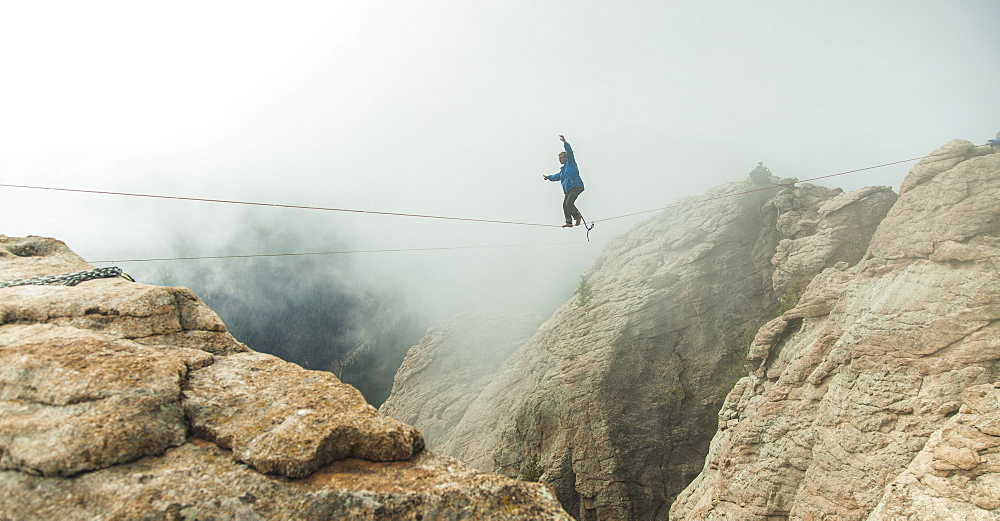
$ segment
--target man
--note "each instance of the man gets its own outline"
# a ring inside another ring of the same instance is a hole
[[[584,184],[580,176],[579,170],[571,147],[563,135],[559,135],[560,140],[564,143],[565,151],[560,153],[558,157],[562,166],[559,172],[553,175],[543,175],[543,179],[551,181],[560,181],[564,194],[563,208],[566,223],[562,226],[566,228],[580,225],[583,219],[582,215],[575,205],[575,201],[584,190]]]

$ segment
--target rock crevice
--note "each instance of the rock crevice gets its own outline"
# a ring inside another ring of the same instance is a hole
[[[754,330],[775,316],[780,297],[834,266],[845,272],[862,261],[865,245],[897,197],[886,187],[874,187],[851,193],[777,178],[761,165],[747,180],[710,189],[701,204],[670,209],[611,242],[582,279],[576,294],[490,374],[469,391],[470,403],[448,421],[439,449],[485,470],[520,476],[537,465],[540,479],[552,485],[564,507],[582,519],[667,519],[667,505],[701,470],[725,395],[745,372],[743,330]],[[419,381],[398,377],[386,411],[423,429],[430,412],[411,396],[439,394],[451,381],[447,373],[433,371],[448,364],[447,352],[434,351],[435,365],[426,366],[427,351],[413,350],[408,355],[411,365],[426,367]],[[762,183],[790,185],[771,191],[755,191],[735,197],[717,197],[742,192]],[[819,293],[804,312],[816,313],[834,297]],[[792,335],[803,318],[787,314],[780,324]],[[785,360],[791,353],[769,347],[759,356]],[[462,332],[455,327],[450,332],[462,343]]]

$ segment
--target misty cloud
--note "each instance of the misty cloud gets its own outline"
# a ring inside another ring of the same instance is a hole
[[[265,5],[234,3],[15,2],[5,6],[0,22],[1,55],[0,182],[9,183],[561,224],[561,192],[540,177],[557,171],[560,133],[572,142],[587,190],[577,203],[589,221],[658,208],[740,177],[762,160],[779,176],[806,178],[920,156],[957,137],[981,143],[998,131],[1000,68],[993,66],[1000,2],[971,0],[958,7],[944,2],[728,3],[515,1],[486,3],[443,0],[430,2],[308,2]],[[512,245],[516,247],[311,257],[120,264],[143,281],[193,286],[246,342],[278,345],[310,367],[327,367],[358,343],[395,344],[395,332],[444,320],[462,311],[495,309],[547,313],[566,300],[607,242],[636,225],[638,219],[599,222],[588,244],[580,231],[283,210],[236,211],[218,205],[0,188],[0,233],[12,236],[39,235],[58,238],[89,260],[348,249],[371,250]],[[909,164],[837,178],[845,191],[872,185],[899,185]],[[314,320],[314,333],[296,332]]]
[[[427,326],[410,306],[401,291],[388,284],[378,286],[365,274],[356,257],[335,254],[311,256],[239,258],[165,262],[133,273],[148,284],[189,286],[221,317],[235,337],[255,350],[272,354],[310,369],[332,371],[359,389],[373,404],[378,405],[388,396],[394,373],[407,349],[416,342]],[[350,249],[348,244],[334,232],[311,229],[307,220],[271,221],[251,212],[243,212],[237,228],[221,241],[207,244],[195,234],[174,237],[172,250],[180,257],[205,255],[209,251],[214,256],[277,253],[314,252],[319,245],[339,251]]]

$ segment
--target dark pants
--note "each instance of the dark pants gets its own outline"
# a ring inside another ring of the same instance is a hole
[[[575,202],[578,197],[584,190],[582,186],[574,186],[565,194],[564,198],[563,207],[566,223],[572,224],[572,218],[582,219],[582,215],[575,205]]]

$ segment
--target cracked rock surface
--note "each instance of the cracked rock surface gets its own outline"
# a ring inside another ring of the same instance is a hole
[[[264,354],[249,352],[223,357],[211,366],[192,374],[186,384],[184,407],[195,434],[232,449],[237,458],[264,472],[300,477],[310,474],[328,462],[351,457],[377,461],[408,460],[423,448],[423,437],[413,427],[377,413],[356,389],[342,383],[331,373],[303,370],[298,366]]]
[[[380,412],[419,427],[432,451],[447,443],[454,428],[466,413],[471,404],[506,358],[530,337],[542,322],[542,317],[527,313],[482,313],[463,313],[438,326],[429,329],[416,345],[409,349],[395,377],[392,393],[380,408]]]
[[[752,373],[737,384],[724,403],[704,469],[671,507],[671,519],[695,519],[983,520],[1000,518],[1000,433],[998,416],[1000,361],[1000,150],[956,139],[916,163],[902,185],[899,199],[875,232],[862,261],[856,265],[836,264],[811,280],[798,304],[760,329],[748,356]]]
[[[552,485],[565,509],[582,519],[620,520],[665,520],[674,497],[699,474],[717,425],[717,414],[727,392],[746,373],[743,331],[756,329],[776,314],[778,296],[796,284],[804,286],[827,267],[859,263],[872,234],[897,198],[887,186],[849,192],[777,178],[761,166],[744,179],[708,190],[705,194],[648,219],[612,241],[583,276],[575,294],[542,324],[521,329],[517,321],[501,315],[494,321],[475,316],[460,316],[432,330],[409,352],[383,410],[435,433],[434,448],[480,468],[516,476],[540,475],[541,480]],[[477,353],[486,353],[489,358],[467,363]]]
[[[50,475],[69,475],[101,468],[147,455],[162,454],[168,447],[183,444],[187,435],[181,401],[181,382],[190,369],[210,365],[212,357],[209,353],[184,348],[166,352],[124,340],[110,340],[85,330],[49,325],[14,325],[0,328],[0,468]]]
[[[119,279],[96,279],[73,286],[21,286],[0,288],[0,519],[436,519],[569,519],[545,486],[472,471],[457,461],[423,452],[423,437],[415,428],[377,413],[357,390],[339,381],[332,373],[308,371],[269,355],[254,352],[232,337],[216,314],[187,289],[150,286]],[[37,237],[16,238],[0,236],[0,281],[66,273],[92,268],[59,241]]]

